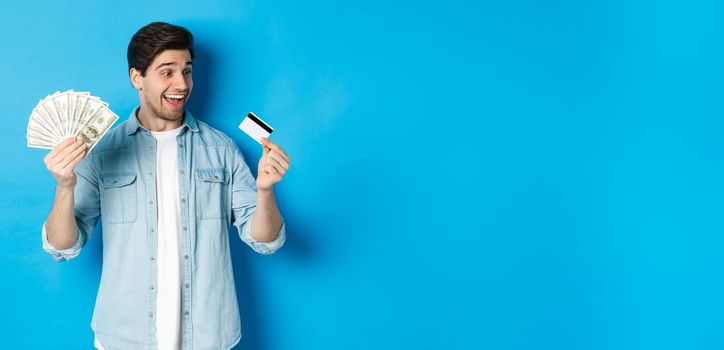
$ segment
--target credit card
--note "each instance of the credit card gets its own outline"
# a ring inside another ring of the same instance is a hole
[[[273,128],[263,121],[253,113],[249,112],[239,126],[239,128],[259,143],[261,144],[261,138],[263,137],[268,138],[271,133],[273,132]]]

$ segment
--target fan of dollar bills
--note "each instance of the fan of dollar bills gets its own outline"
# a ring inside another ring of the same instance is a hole
[[[33,110],[30,116],[27,131],[27,143],[29,147],[49,149],[55,148],[58,144],[71,137],[80,137],[87,146],[89,152],[117,120],[118,116],[108,108],[108,104],[87,92],[78,92],[69,90],[64,92],[57,92],[41,100]]]

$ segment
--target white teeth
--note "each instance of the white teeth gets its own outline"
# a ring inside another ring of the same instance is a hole
[[[183,99],[184,95],[178,95],[168,94],[163,96],[165,96],[165,97],[173,99]]]

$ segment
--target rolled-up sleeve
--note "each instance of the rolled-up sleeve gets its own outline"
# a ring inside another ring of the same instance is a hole
[[[254,239],[251,233],[251,223],[253,219],[253,214],[247,224],[242,227],[241,234],[241,239],[254,250],[260,254],[269,255],[273,253],[280,248],[284,243],[286,238],[285,227],[285,223],[283,222],[280,230],[276,237],[273,241],[267,242],[261,242]]]
[[[42,244],[43,250],[50,254],[55,261],[61,262],[68,261],[78,256],[80,252],[83,245],[83,237],[79,232],[76,242],[70,247],[66,249],[56,249],[48,240],[46,230],[44,222],[42,229]]]
[[[270,255],[282,247],[286,239],[285,224],[282,218],[282,225],[279,232],[274,240],[269,242],[260,242],[254,239],[251,233],[251,224],[256,208],[256,181],[250,171],[249,167],[244,161],[242,154],[234,143],[233,147],[234,153],[232,176],[231,202],[232,206],[232,224],[237,227],[241,240],[248,245],[255,251],[264,255]]]

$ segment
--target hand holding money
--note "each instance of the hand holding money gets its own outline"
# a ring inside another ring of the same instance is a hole
[[[55,178],[59,187],[73,188],[77,180],[73,170],[87,153],[92,149],[118,118],[108,107],[108,104],[86,92],[77,92],[71,90],[63,92],[57,92],[40,101],[33,110],[29,119],[27,131],[28,147],[53,149],[44,159],[47,168]]]
[[[74,170],[86,154],[87,144],[80,138],[69,138],[61,143],[47,155],[44,159],[47,168],[56,179],[58,187],[74,188],[77,180]]]

